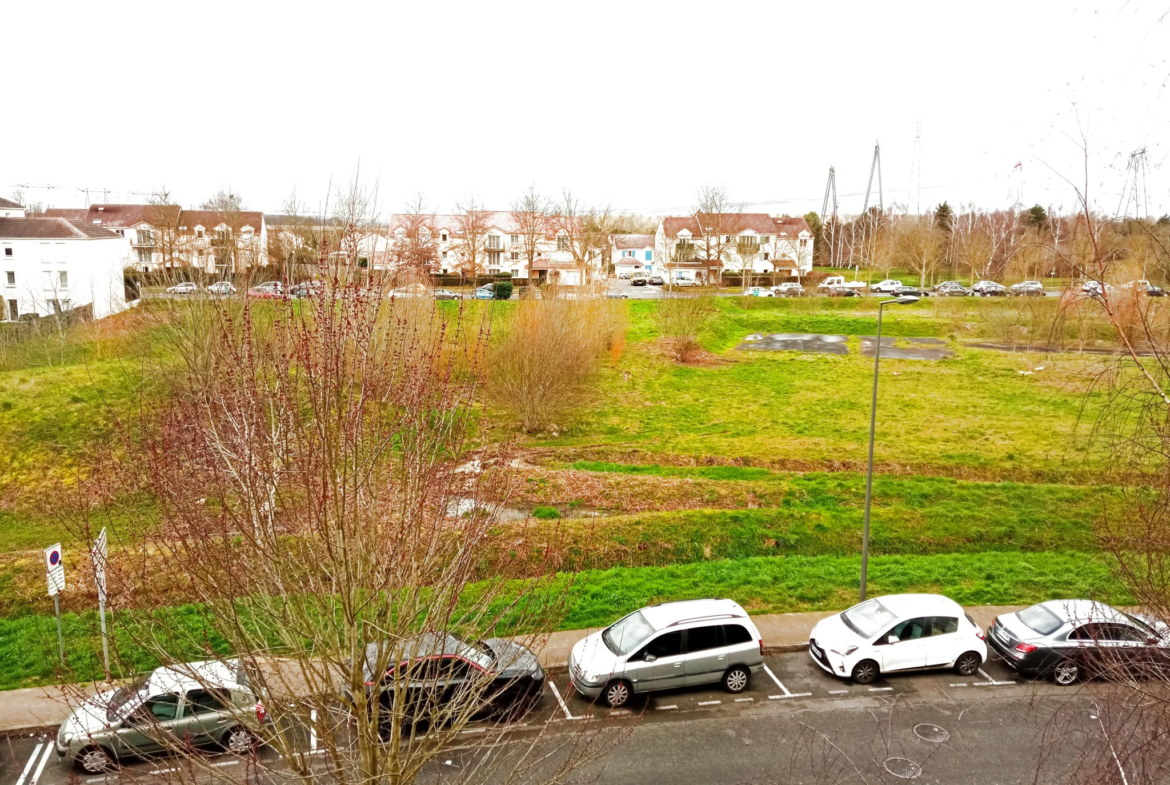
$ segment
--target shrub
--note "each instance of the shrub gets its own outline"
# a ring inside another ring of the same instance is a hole
[[[716,312],[716,306],[711,296],[695,296],[676,294],[662,299],[659,303],[655,315],[659,330],[670,353],[677,362],[685,363],[693,360],[701,350],[697,335]]]
[[[499,300],[507,300],[511,298],[513,291],[513,282],[505,280],[496,282],[494,290],[494,299]]]
[[[555,507],[547,506],[538,506],[533,509],[532,514],[533,517],[544,520],[559,519],[561,516],[560,510]]]

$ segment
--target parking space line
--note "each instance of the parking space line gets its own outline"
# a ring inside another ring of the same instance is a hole
[[[44,752],[40,760],[34,773],[29,781],[29,785],[36,785],[41,776],[54,747],[53,743],[47,742],[45,745]]]
[[[37,744],[24,769],[21,775],[17,780],[16,785],[24,785],[33,766],[45,745],[43,742]]]
[[[627,709],[617,709],[609,711],[609,716],[622,716],[631,714],[631,710]]]
[[[786,696],[790,695],[789,691],[775,675],[768,666],[764,663],[764,670],[778,686],[784,694]]]
[[[149,771],[149,775],[156,775],[174,772],[180,770],[176,767],[165,769]]]
[[[718,700],[714,700],[712,701],[702,701],[698,702],[698,706],[703,706],[716,705],[721,704],[722,701]]]
[[[872,687],[867,690],[871,692],[886,691],[892,691],[894,687],[880,687],[874,688]]]
[[[460,732],[462,735],[479,734],[485,733],[487,729],[485,728],[477,728],[473,729],[466,729]]]
[[[735,699],[735,702],[739,703],[746,702],[754,702],[754,698],[750,697],[745,697],[747,698],[739,698]]]
[[[846,694],[850,691],[846,689],[847,690],[828,690],[829,694]]]
[[[994,686],[1014,684],[1016,682],[1010,681],[996,681],[991,677],[980,667],[977,672],[986,679],[986,682],[976,682],[974,686]]]
[[[574,717],[571,713],[554,682],[549,679],[549,685],[553,691],[557,701],[566,716],[566,719],[571,720],[579,719],[578,717]]]
[[[317,749],[317,735],[315,726],[317,719],[317,710],[313,709],[310,713],[310,752],[315,752]]]
[[[678,706],[674,704],[670,705],[662,706],[657,706],[655,710],[674,710],[678,708]]]
[[[232,761],[227,761],[215,763],[212,764],[213,767],[223,767],[230,766],[239,765],[240,761],[238,760],[230,760]]]
[[[951,687],[966,687],[970,686],[966,683],[952,683],[948,685]]]

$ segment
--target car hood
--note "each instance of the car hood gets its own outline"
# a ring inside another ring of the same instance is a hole
[[[112,722],[107,720],[107,708],[117,691],[107,691],[99,694],[82,703],[70,716],[62,726],[62,730],[66,737],[87,736],[104,732],[120,724],[119,719]]]
[[[616,671],[621,659],[610,650],[602,638],[603,631],[598,631],[581,640],[573,647],[570,657],[570,668],[578,667],[581,671],[593,674],[609,674]]]
[[[850,629],[844,622],[839,613],[824,619],[817,623],[810,634],[810,638],[814,639],[823,647],[830,649],[844,645],[861,645],[866,641]]]
[[[496,666],[502,676],[519,676],[542,671],[536,656],[529,648],[510,640],[504,639],[490,639],[485,642],[496,656]]]

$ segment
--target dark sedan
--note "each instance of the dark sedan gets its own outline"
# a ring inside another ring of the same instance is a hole
[[[905,296],[912,296],[922,298],[930,296],[930,292],[916,287],[903,285],[895,289],[890,293],[894,296],[900,297]]]
[[[1055,600],[1037,604],[1018,612],[999,615],[988,630],[986,640],[1006,664],[1024,675],[1050,678],[1058,684],[1068,686],[1083,678],[1100,678],[1115,675],[1170,674],[1170,629],[1160,622],[1132,615],[1103,604],[1086,600]]]
[[[403,690],[405,715],[404,728],[421,723],[440,723],[476,717],[515,717],[527,712],[538,702],[544,690],[545,675],[533,652],[516,642],[500,639],[469,642],[450,634],[428,633],[408,641],[400,652],[393,652],[389,643],[372,643],[367,648],[364,670],[368,699],[378,698],[384,726],[389,723],[397,692]],[[376,675],[382,662],[389,663],[380,678]]]

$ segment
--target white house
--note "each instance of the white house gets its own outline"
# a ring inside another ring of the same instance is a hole
[[[611,257],[615,270],[618,274],[639,272],[654,273],[654,256],[655,236],[643,234],[618,234],[611,237]]]
[[[82,208],[46,209],[45,216],[81,221],[108,229],[124,238],[123,266],[133,266],[144,272],[166,268],[191,266],[213,274],[226,275],[255,266],[267,266],[267,228],[262,213],[250,211],[224,213],[217,211],[183,209],[177,205],[103,204]]]
[[[0,271],[3,275],[3,319],[13,321],[30,312],[45,316],[92,304],[94,319],[125,310],[123,267],[125,239],[111,230],[81,221],[58,218],[0,218]]]
[[[737,213],[718,216],[699,214],[691,216],[670,216],[661,220],[654,238],[654,260],[675,279],[684,278],[712,280],[723,272],[740,273],[749,265],[754,273],[775,273],[791,277],[800,277],[811,271],[813,255],[813,233],[802,217],[773,217],[764,213]]]
[[[25,210],[23,206],[13,201],[4,198],[0,198],[0,218],[25,218]]]

